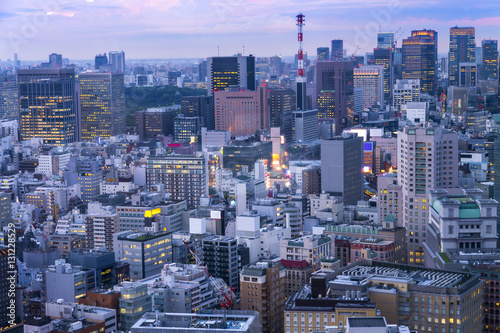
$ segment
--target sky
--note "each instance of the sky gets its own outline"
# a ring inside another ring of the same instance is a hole
[[[126,59],[169,58],[203,58],[220,55],[225,56],[237,53],[252,54],[258,57],[278,55],[289,56],[298,52],[296,14],[305,14],[306,23],[304,27],[304,51],[315,56],[317,47],[330,46],[331,39],[343,39],[348,55],[357,50],[357,56],[372,51],[376,44],[377,31],[394,31],[400,42],[415,29],[433,29],[438,31],[440,53],[446,53],[449,47],[449,28],[453,26],[474,26],[476,30],[476,43],[478,47],[482,39],[500,39],[500,0],[310,0],[297,1],[275,0],[0,0],[0,59],[5,60],[17,53],[20,60],[48,60],[49,53],[56,52],[72,60],[93,59],[96,54],[112,51],[125,51]]]

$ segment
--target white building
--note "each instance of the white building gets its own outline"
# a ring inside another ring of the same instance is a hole
[[[403,106],[403,109],[406,109],[406,116],[407,120],[408,120],[415,124],[424,124],[427,120],[427,103],[425,102],[411,102],[406,104],[406,107]]]
[[[354,68],[354,88],[362,88],[362,105],[363,109],[369,108],[378,103],[378,104],[382,105],[384,100],[384,66],[375,65],[373,66],[362,66],[358,68]]]
[[[420,79],[405,79],[403,80],[396,80],[393,90],[393,101],[392,105],[396,111],[401,111],[401,106],[411,102],[420,102]]]

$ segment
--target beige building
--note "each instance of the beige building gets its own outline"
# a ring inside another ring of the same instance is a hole
[[[282,239],[280,242],[280,255],[282,259],[300,261],[304,260],[310,264],[316,269],[319,269],[321,265],[321,259],[332,256],[333,254],[333,243],[331,238],[327,235],[310,235],[289,239]]]
[[[241,309],[247,311],[255,311],[259,313],[259,318],[261,326],[260,332],[283,332],[283,319],[285,299],[285,290],[286,276],[285,269],[281,264],[278,259],[271,260],[264,260],[245,266],[240,273],[240,285]]]
[[[301,289],[304,284],[308,283],[312,272],[314,267],[304,260],[300,261],[282,259],[280,262],[285,267],[286,273],[286,295],[287,299],[293,295],[296,292]]]

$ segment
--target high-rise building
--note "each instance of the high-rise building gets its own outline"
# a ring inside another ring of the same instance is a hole
[[[80,73],[78,77],[77,95],[79,96],[81,139],[85,141],[92,140],[97,137],[106,138],[120,134],[125,134],[126,130],[125,117],[125,96],[124,75],[121,73]]]
[[[99,69],[102,66],[108,65],[108,59],[106,53],[102,54],[99,54],[95,56],[95,69]]]
[[[57,69],[61,69],[62,67],[62,56],[61,54],[53,53],[49,55],[49,64],[50,68]]]
[[[379,104],[382,105],[384,101],[384,66],[363,66],[359,68],[354,68],[354,88],[362,88],[362,103],[363,109],[370,108],[375,104]]]
[[[423,29],[425,30],[414,30],[409,38],[403,39],[402,48],[402,79],[420,79],[421,93],[434,94],[437,83],[437,62],[438,40],[438,35],[436,31]]]
[[[113,247],[116,261],[124,260],[130,263],[130,277],[131,281],[137,281],[161,273],[162,265],[172,262],[172,240],[171,233],[134,232],[132,229],[112,234],[113,240]]]
[[[343,46],[343,40],[331,40],[331,53],[330,60],[335,61],[341,61],[343,58],[344,53]]]
[[[353,123],[354,103],[354,97],[353,93],[354,87],[354,81],[353,74],[355,65],[355,61],[332,61],[328,62],[317,62],[316,73],[317,82],[316,95],[318,99],[322,91],[331,91],[333,94],[330,102],[333,107],[332,116],[327,118],[335,119],[335,124],[336,134],[341,133],[344,128]]]
[[[494,194],[493,198],[500,203],[500,114],[493,115],[494,119],[494,126],[493,130],[494,134],[494,159],[493,163],[494,167]],[[497,219],[497,230],[500,230],[500,221]],[[497,209],[497,216],[500,216],[500,204]],[[500,98],[499,101],[500,104]]]
[[[3,192],[1,193],[0,194],[0,229],[2,229],[8,225],[12,220],[12,211],[11,200],[12,196],[11,193],[7,193]]]
[[[208,75],[207,90],[208,96],[212,96],[215,91],[222,91],[231,86],[241,89],[253,91],[256,89],[255,66],[255,57],[251,55],[247,56],[237,55],[238,56],[224,57],[211,57],[207,59],[207,67]]]
[[[284,322],[285,289],[286,279],[285,269],[278,260],[260,260],[262,261],[245,266],[240,273],[240,286],[242,295],[241,302],[241,309],[246,310],[255,311],[259,313],[259,318],[261,326],[260,332],[283,332]]]
[[[135,112],[136,130],[140,140],[155,139],[159,135],[174,135],[174,125],[175,111],[164,108],[148,108],[147,110]]]
[[[85,226],[85,242],[87,249],[105,248],[109,251],[113,251],[113,234],[119,231],[119,215],[115,212],[106,208],[103,208],[101,204],[93,202],[88,205],[88,213],[84,216]]]
[[[459,80],[458,85],[462,87],[473,87],[477,85],[478,79],[477,72],[478,72],[476,63],[464,62],[460,62],[459,65]]]
[[[215,122],[214,111],[213,96],[186,96],[181,98],[181,113],[188,117],[199,117],[201,122],[200,127],[206,127],[208,131],[215,130]]]
[[[274,74],[279,78],[282,74],[282,66],[283,68],[281,57],[279,56],[275,56],[270,58],[270,74]]]
[[[407,79],[405,80],[396,80],[393,90],[393,101],[392,105],[395,111],[401,111],[401,106],[406,104],[410,102],[420,102],[420,79]]]
[[[321,167],[317,166],[312,166],[302,171],[302,193],[307,194],[313,194],[321,192]]]
[[[459,82],[459,63],[463,62],[467,62],[471,63],[475,62],[475,27],[460,27],[456,26],[451,28],[450,29],[450,38],[449,61],[449,85],[454,86],[458,86]]]
[[[46,144],[62,146],[77,141],[78,132],[77,129],[77,103],[75,99],[75,74],[73,69],[19,69],[17,73],[18,88],[20,104],[20,129],[22,141],[33,138],[42,138]]]
[[[111,72],[117,73],[121,73],[125,74],[125,52],[123,51],[111,51],[107,54],[109,54],[109,64],[111,68]]]
[[[170,195],[170,199],[177,200],[186,200],[189,207],[195,207],[199,205],[200,197],[204,197],[208,196],[208,163],[203,155],[196,156],[184,155],[168,155],[164,156],[152,156],[148,158],[147,171],[147,186],[162,184],[165,186],[165,192]]]
[[[498,50],[498,40],[482,40],[482,67],[481,71],[483,80],[497,80],[498,78],[499,64],[498,59],[499,55]]]
[[[293,112],[294,140],[295,144],[299,145],[312,143],[314,141],[319,139],[318,120],[318,110],[309,110],[307,111],[297,111]]]
[[[230,130],[232,137],[251,135],[255,134],[257,130],[270,128],[270,122],[268,102],[268,90],[266,86],[260,86],[256,91],[214,91],[215,118],[215,130]]]
[[[398,201],[399,223],[406,228],[408,243],[408,263],[413,264],[423,264],[424,256],[423,242],[426,240],[429,202],[428,190],[443,188],[458,188],[458,137],[457,133],[437,127],[424,128],[406,127],[398,133],[398,185],[401,185],[401,197]]]
[[[330,57],[329,51],[329,47],[318,47],[317,50],[317,61],[328,61]]]
[[[352,133],[347,133],[341,136],[337,136],[331,139],[321,141],[321,183],[322,191],[341,197],[346,205],[356,205],[358,201],[363,199],[364,187],[364,179],[362,174],[363,164],[363,139]]]
[[[394,75],[393,56],[394,52],[393,49],[380,49],[376,48],[374,51],[374,65],[382,65],[384,68],[384,103],[392,100],[392,92],[394,79]]]
[[[100,157],[78,156],[71,156],[67,164],[67,167],[64,172],[64,177],[68,185],[72,185],[79,183],[81,187],[80,199],[85,203],[95,200],[95,197],[100,194],[100,184],[103,179],[103,172],[104,160]]]
[[[16,79],[16,75],[0,75],[0,120],[7,119],[19,119],[19,109],[18,88]]]
[[[395,47],[394,38],[394,32],[379,32],[377,35],[377,48],[382,49],[396,48]]]
[[[200,118],[196,117],[187,117],[181,114],[174,118],[174,137],[175,141],[180,142],[198,142],[198,137],[200,130]]]
[[[233,287],[239,291],[238,274],[239,258],[237,249],[238,247],[236,238],[232,238],[227,236],[210,235],[202,238],[202,248],[203,258],[205,266],[210,273],[212,275],[223,279],[230,288]]]
[[[280,127],[281,134],[285,136],[285,142],[290,144],[293,140],[293,122],[292,113],[295,109],[295,92],[291,89],[271,89],[269,93],[270,127]]]

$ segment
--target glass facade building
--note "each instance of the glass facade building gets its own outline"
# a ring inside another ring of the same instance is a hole
[[[475,27],[456,27],[458,26],[450,28],[450,38],[449,61],[449,86],[458,86],[459,82],[459,62],[467,62],[471,63],[475,62]]]

